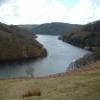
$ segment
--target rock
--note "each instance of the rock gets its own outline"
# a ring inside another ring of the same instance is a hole
[[[79,68],[89,64],[91,64],[95,62],[96,62],[96,58],[95,54],[91,53],[89,53],[85,55],[74,62],[73,62],[70,64],[68,69],[70,70]]]

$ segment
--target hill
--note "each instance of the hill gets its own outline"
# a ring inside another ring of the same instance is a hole
[[[18,27],[28,31],[33,33],[31,30],[34,28],[38,27],[39,25],[36,24],[32,25],[28,24],[26,25],[15,25]]]
[[[33,32],[37,34],[41,34],[50,35],[59,35],[65,32],[73,32],[71,31],[80,26],[80,25],[66,23],[54,22],[52,23],[47,23],[39,25],[24,25],[21,27],[25,29],[25,27],[28,31]],[[19,27],[20,27],[20,26],[19,25]]]
[[[24,30],[12,25],[11,26],[1,23],[0,24],[0,61],[11,60],[23,59],[30,58],[34,58],[41,57],[46,55],[46,51],[43,46],[43,45],[39,43],[39,42],[35,40],[34,36],[32,35],[33,34],[29,35],[30,33],[28,31]]]
[[[100,54],[100,21],[96,21],[91,23],[90,23],[83,26],[79,28],[78,28],[72,32],[68,33],[69,32],[65,32],[60,38],[64,41],[76,46],[77,46],[88,49],[89,50],[96,51],[94,52],[99,52],[99,56]]]

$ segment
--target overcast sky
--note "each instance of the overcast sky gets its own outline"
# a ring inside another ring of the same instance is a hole
[[[81,24],[85,24],[92,21],[100,19],[100,0],[0,0],[0,21],[9,24],[38,24],[52,22],[63,22],[68,23]]]

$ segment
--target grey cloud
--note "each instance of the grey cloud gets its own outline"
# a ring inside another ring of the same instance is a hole
[[[1,5],[11,0],[0,0],[0,5]]]

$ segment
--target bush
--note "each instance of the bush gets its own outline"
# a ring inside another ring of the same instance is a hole
[[[22,98],[24,98],[34,96],[41,96],[41,91],[39,89],[33,90],[35,89],[31,90],[28,90],[23,96],[22,94]]]

